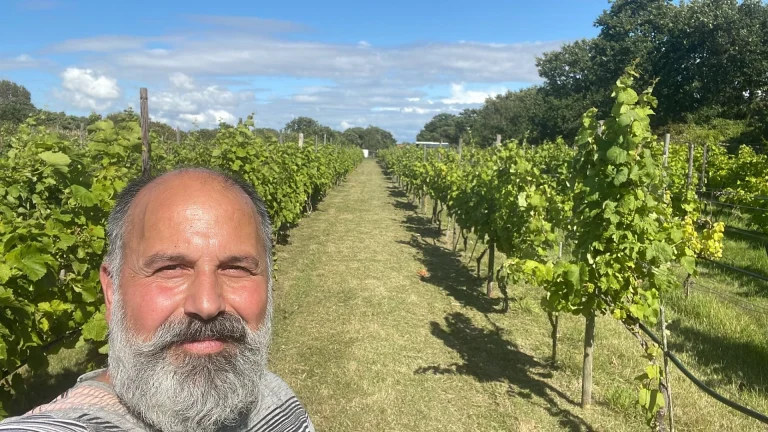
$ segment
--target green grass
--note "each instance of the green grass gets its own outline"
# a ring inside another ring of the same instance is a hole
[[[298,394],[319,430],[326,431],[639,431],[646,430],[641,413],[635,406],[635,378],[645,365],[637,341],[612,318],[598,318],[594,373],[594,405],[586,410],[579,408],[584,319],[575,316],[562,317],[558,364],[550,365],[550,328],[546,315],[538,305],[542,290],[531,286],[515,286],[509,292],[513,300],[507,313],[502,313],[498,289],[490,299],[485,294],[486,258],[479,278],[469,257],[473,244],[455,254],[450,247],[450,226],[444,223],[441,233],[381,171],[374,161],[367,160],[290,233],[289,244],[277,248],[279,267],[275,298],[275,328],[270,365]],[[688,299],[680,289],[667,298],[672,348],[699,377],[722,393],[763,412],[768,412],[766,316],[745,311],[711,294],[693,290]],[[673,368],[672,381],[677,431],[764,431],[764,426],[714,401]],[[734,276],[705,267],[699,280],[754,304],[768,306],[759,290],[744,286]],[[475,258],[484,247],[478,245]]]

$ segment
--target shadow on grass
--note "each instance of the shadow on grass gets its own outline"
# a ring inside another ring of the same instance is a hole
[[[9,416],[21,415],[38,406],[49,402],[76,384],[77,378],[88,371],[106,366],[106,355],[99,354],[96,346],[91,346],[82,360],[67,366],[53,375],[47,368],[20,377],[24,391],[14,395],[8,410]]]
[[[436,225],[432,224],[428,218],[414,214],[405,217],[402,223],[401,223],[408,232],[415,234],[425,239],[429,239],[434,243],[443,236],[442,234]],[[395,207],[398,208],[398,203],[394,203]],[[454,255],[452,251],[450,255]]]
[[[725,238],[736,241],[741,241],[747,243],[751,247],[757,250],[761,250],[768,254],[768,237],[757,233],[747,233],[739,231],[727,227],[724,234]]]
[[[471,376],[480,383],[501,382],[508,386],[507,395],[528,400],[542,408],[553,417],[557,418],[562,429],[572,431],[594,431],[593,427],[583,419],[562,406],[563,402],[574,407],[577,403],[561,391],[540,378],[551,377],[551,371],[547,365],[538,361],[533,357],[520,351],[516,344],[507,340],[502,336],[500,328],[486,329],[474,325],[469,317],[458,312],[446,315],[444,326],[437,322],[430,322],[432,335],[444,342],[446,346],[457,352],[462,359],[462,363],[426,366],[416,369],[415,374],[458,375]]]
[[[726,337],[711,334],[696,328],[682,325],[677,321],[670,324],[670,331],[676,335],[670,346],[670,350],[674,352],[687,352],[696,358],[697,363],[712,370],[712,374],[718,376],[717,380],[702,380],[710,386],[722,385],[727,386],[735,385],[740,391],[749,389],[761,392],[768,392],[768,371],[765,367],[768,362],[768,349],[752,342],[733,340]]]
[[[409,245],[420,252],[418,259],[427,271],[429,275],[421,278],[424,282],[435,286],[441,289],[457,301],[463,306],[470,307],[484,314],[497,313],[502,313],[502,300],[497,298],[489,298],[483,290],[485,286],[485,280],[478,277],[460,260],[456,254],[440,246],[430,244],[414,236],[409,242],[399,241],[399,243]]]
[[[757,296],[762,297],[768,297],[768,282],[759,279],[744,273],[734,270],[703,260],[698,260],[696,265],[708,270],[706,276],[710,277],[724,283],[730,283],[737,282],[743,288],[743,292],[738,294],[745,297]],[[762,269],[754,268],[750,266],[745,266],[744,270],[762,275]]]
[[[408,197],[406,192],[402,189],[392,185],[391,185],[387,187],[388,194],[392,197],[395,198],[406,198]]]

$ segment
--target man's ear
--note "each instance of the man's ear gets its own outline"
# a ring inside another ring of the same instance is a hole
[[[100,280],[104,296],[106,309],[106,313],[105,317],[107,322],[110,322],[111,318],[112,306],[114,290],[114,287],[112,274],[109,268],[106,264],[102,264],[100,268]]]

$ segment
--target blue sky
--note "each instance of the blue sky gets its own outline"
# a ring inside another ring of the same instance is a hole
[[[138,87],[149,87],[151,116],[183,128],[214,126],[219,119],[230,121],[254,112],[259,126],[279,128],[295,116],[308,115],[336,129],[373,124],[392,131],[399,140],[412,140],[426,121],[439,112],[456,112],[479,105],[487,96],[539,83],[534,57],[572,40],[597,35],[592,22],[610,4],[605,0],[557,0],[533,2],[487,1],[402,1],[372,2],[295,0],[290,2],[140,0],[125,2],[58,0],[6,0],[0,26],[0,79],[10,79],[29,88],[36,106],[78,114],[115,112],[138,104]]]

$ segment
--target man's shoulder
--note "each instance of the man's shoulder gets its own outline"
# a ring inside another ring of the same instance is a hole
[[[273,430],[274,425],[284,425],[285,428],[279,430],[292,431],[303,431],[314,432],[314,426],[304,406],[299,400],[294,392],[286,382],[273,372],[266,371],[263,380],[263,399],[253,419],[254,423],[249,430],[259,431],[264,430]]]
[[[0,421],[0,432],[90,432],[87,426],[79,421],[56,417],[49,414],[36,414],[10,418]]]
[[[0,432],[15,431],[35,431],[72,432],[100,430],[132,430],[136,428],[136,423],[130,421],[127,409],[123,405],[108,385],[95,379],[100,371],[96,371],[81,376],[75,385],[58,396],[50,402],[36,407],[21,416],[10,418],[0,422]]]

